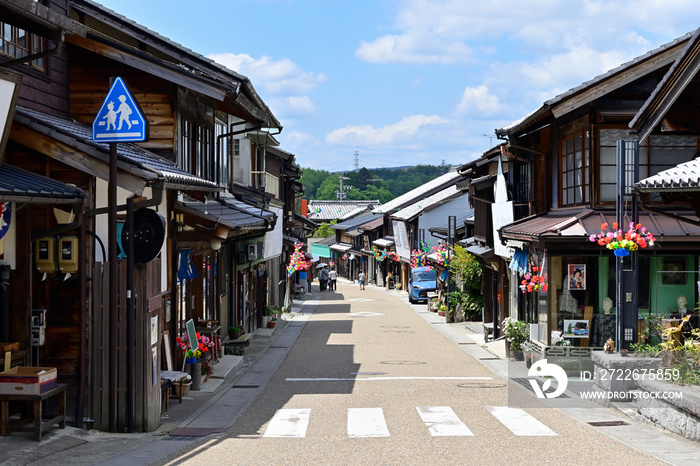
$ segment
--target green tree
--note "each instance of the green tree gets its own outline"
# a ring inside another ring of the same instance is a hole
[[[452,251],[453,254],[450,261],[450,267],[454,275],[454,280],[461,284],[462,290],[455,292],[454,299],[459,302],[462,306],[465,318],[480,318],[483,307],[483,299],[481,292],[483,268],[481,262],[478,258],[467,252],[467,250],[461,246],[455,245]]]
[[[317,170],[309,168],[304,168],[303,171],[302,180],[301,180],[305,190],[305,197],[308,199],[317,199],[317,191],[323,182],[332,175],[330,172],[323,170]]]
[[[318,238],[325,238],[330,236],[335,235],[335,230],[330,226],[336,224],[338,220],[332,220],[329,224],[325,222],[322,222],[318,229],[314,232],[313,237]]]

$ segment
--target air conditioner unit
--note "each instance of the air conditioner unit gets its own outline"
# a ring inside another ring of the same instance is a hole
[[[256,244],[250,244],[247,246],[248,254],[248,261],[253,261],[257,259],[257,251]]]

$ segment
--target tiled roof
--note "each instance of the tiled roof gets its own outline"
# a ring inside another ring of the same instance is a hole
[[[309,219],[316,222],[345,219],[348,214],[354,211],[358,213],[365,210],[370,206],[377,206],[381,203],[377,200],[341,201],[323,200],[310,200],[308,204]]]
[[[378,218],[384,219],[381,214],[376,214],[372,212],[367,212],[348,220],[336,224],[331,227],[338,230],[351,230],[356,228],[362,225]]]
[[[700,160],[696,158],[690,161],[682,163],[672,168],[662,171],[635,184],[635,190],[642,192],[648,192],[691,191],[700,191]]]
[[[451,169],[449,172],[434,179],[384,204],[374,209],[375,213],[382,213],[391,214],[419,200],[423,199],[448,186],[455,183],[463,177],[456,169]]]
[[[268,227],[268,223],[276,219],[275,214],[271,212],[262,210],[258,207],[245,203],[234,198],[227,198],[219,200],[208,200],[205,202],[194,201],[177,203],[175,208],[181,210],[222,225],[230,229],[240,230],[239,231],[257,230]]]
[[[3,163],[0,167],[0,200],[12,198],[24,198],[38,202],[46,202],[73,201],[84,198],[85,194],[83,190],[75,186],[69,185],[41,175],[31,172]]]
[[[400,210],[392,215],[392,218],[403,220],[409,220],[419,215],[424,211],[428,211],[437,206],[445,202],[448,202],[462,194],[460,190],[454,185],[438,192]],[[466,201],[465,203],[465,209],[467,206]]]
[[[565,239],[572,238],[579,238],[583,240],[591,235],[600,233],[602,224],[607,223],[611,225],[616,222],[614,210],[595,210],[585,209],[562,212],[553,212],[540,216],[523,220],[506,226],[502,229],[503,237],[509,239],[517,239],[529,241],[557,238]],[[661,241],[686,241],[691,238],[700,240],[700,227],[680,220],[643,211],[639,212],[639,222],[645,226]],[[699,220],[694,214],[670,212],[669,213],[685,217],[700,224]],[[628,223],[630,219],[626,215],[624,223]]]
[[[84,124],[71,119],[66,119],[23,107],[17,105],[14,120],[55,139],[59,139],[77,149],[84,152],[91,149],[104,160],[109,161],[109,144],[92,142],[92,129]],[[212,190],[218,190],[218,186],[214,182],[194,176],[179,168],[172,162],[161,157],[134,144],[124,143],[117,144],[118,160],[132,164],[153,174],[152,181],[162,178],[166,184],[165,188],[178,189],[187,189],[204,188]]]

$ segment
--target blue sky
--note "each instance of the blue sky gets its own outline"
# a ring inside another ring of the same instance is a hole
[[[521,118],[549,99],[646,52],[700,27],[700,3],[696,0],[518,0],[228,0],[100,0],[103,5],[155,31],[250,78],[255,88],[285,128],[278,137],[282,149],[295,154],[301,166],[332,171],[352,171],[357,151],[359,166],[369,168],[424,164],[462,164],[474,159],[495,143],[494,130]]]

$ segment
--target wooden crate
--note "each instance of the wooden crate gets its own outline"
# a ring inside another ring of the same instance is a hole
[[[57,369],[50,367],[35,367],[17,366],[6,371],[0,372],[0,394],[22,394],[39,395],[51,390],[57,386]]]

